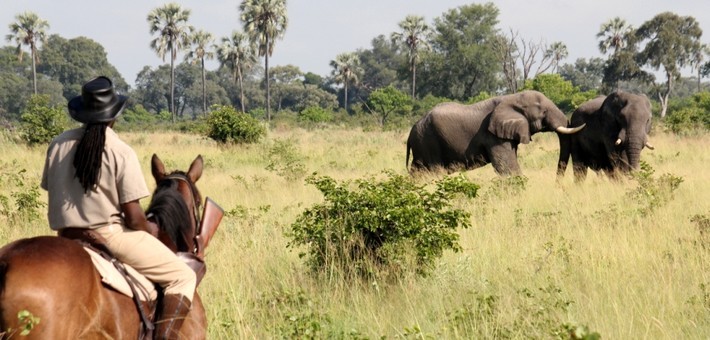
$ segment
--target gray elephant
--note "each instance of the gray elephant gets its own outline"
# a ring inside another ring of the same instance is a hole
[[[466,105],[455,103],[440,103],[413,125],[407,141],[406,163],[409,168],[409,158],[411,150],[412,158],[410,172],[421,170],[434,170],[440,167],[452,172],[461,169],[473,169],[491,163],[499,175],[521,174],[517,158],[517,150],[520,143],[529,143],[533,134],[544,131],[556,131],[563,134],[575,133],[584,127],[567,128],[567,119],[555,104],[541,93],[536,91],[523,91],[518,93],[491,98],[471,105]]]
[[[585,129],[577,134],[568,136],[560,136],[560,153],[557,172],[558,176],[563,177],[571,154],[575,181],[582,181],[586,176],[588,167],[595,171],[601,171],[615,179],[619,173],[628,172],[639,167],[641,149],[645,148],[654,149],[648,141],[648,134],[650,130],[652,113],[650,100],[644,95],[639,95],[621,91],[617,91],[607,96],[601,96],[584,103],[573,113],[570,119],[570,126],[581,124],[586,124]]]

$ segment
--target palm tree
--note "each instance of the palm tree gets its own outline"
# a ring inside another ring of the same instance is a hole
[[[234,81],[240,87],[240,100],[242,112],[246,112],[245,107],[245,101],[243,85],[243,70],[251,67],[257,62],[257,58],[254,45],[249,41],[247,36],[243,32],[233,31],[231,37],[222,37],[220,45],[216,46],[217,54],[217,58],[220,62],[221,66],[225,66],[231,68],[233,73]]]
[[[568,56],[568,52],[567,48],[565,44],[561,42],[554,42],[549,48],[546,52],[545,55],[546,58],[552,58],[554,64],[553,73],[557,73],[559,65],[560,60],[565,58]]]
[[[175,121],[174,98],[175,79],[174,64],[178,51],[189,44],[188,38],[194,27],[187,24],[191,10],[183,9],[178,3],[170,3],[161,7],[155,8],[148,14],[147,19],[150,26],[150,34],[158,34],[151,42],[150,45],[164,61],[166,53],[170,52],[170,66],[171,70],[170,85],[170,110],[172,117],[174,123]]]
[[[194,62],[200,61],[202,74],[202,86],[203,108],[203,114],[205,114],[207,110],[206,97],[206,87],[205,64],[205,59],[214,59],[214,52],[208,51],[209,46],[214,39],[211,33],[202,30],[198,30],[193,33],[190,38],[191,43],[194,49],[189,51],[185,56],[185,60],[191,60]]]
[[[628,35],[633,31],[633,27],[624,20],[619,17],[616,17],[601,25],[600,31],[597,35],[597,38],[601,38],[599,44],[599,48],[602,53],[605,54],[612,48],[614,49],[614,54],[626,46]]]
[[[419,51],[429,49],[430,45],[428,41],[432,32],[430,28],[424,21],[424,17],[413,15],[408,15],[405,19],[399,23],[401,31],[392,33],[391,36],[393,43],[403,45],[407,48],[409,59],[410,70],[412,77],[411,94],[413,99],[415,99],[416,77],[416,66],[419,61]]]
[[[271,120],[270,104],[269,57],[272,55],[276,39],[282,37],[285,32],[288,23],[287,16],[286,0],[243,0],[239,7],[242,13],[240,17],[244,26],[244,30],[249,36],[251,40],[258,48],[258,55],[265,57],[265,72],[264,77],[266,84],[266,107],[267,121]]]
[[[353,83],[357,83],[359,76],[362,72],[360,65],[361,62],[359,56],[355,53],[352,52],[348,53],[343,53],[338,55],[335,60],[330,61],[330,65],[333,69],[332,74],[334,75],[336,83],[344,83],[344,107],[347,112],[348,100],[348,84]]]
[[[701,88],[701,79],[703,75],[703,69],[705,62],[706,57],[710,56],[710,46],[706,44],[702,44],[699,48],[693,51],[690,63],[692,67],[697,73],[697,91],[700,92]]]
[[[38,94],[37,87],[36,65],[39,61],[37,50],[38,43],[46,43],[46,30],[50,27],[47,21],[39,18],[38,15],[32,12],[25,12],[15,16],[16,22],[9,24],[11,34],[6,35],[6,40],[10,43],[13,39],[17,44],[18,58],[22,62],[23,54],[22,46],[25,45],[29,46],[32,60],[32,70],[34,94]]]

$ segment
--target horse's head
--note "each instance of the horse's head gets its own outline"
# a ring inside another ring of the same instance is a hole
[[[201,196],[194,183],[202,176],[203,164],[202,157],[198,155],[190,166],[188,171],[175,171],[167,173],[161,160],[154,154],[151,160],[151,172],[157,184],[150,204],[146,212],[153,218],[160,228],[159,239],[175,252],[193,252],[196,246],[194,242],[200,221],[199,213],[202,200]]]

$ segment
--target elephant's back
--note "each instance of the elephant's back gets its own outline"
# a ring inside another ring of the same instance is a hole
[[[580,105],[573,113],[570,120],[571,126],[577,126],[582,123],[586,123],[590,121],[590,118],[599,113],[599,111],[607,96],[599,96],[595,98],[587,101]]]
[[[436,105],[429,113],[430,119],[434,121],[439,120],[451,120],[460,122],[465,121],[469,121],[473,119],[482,119],[482,117],[491,113],[495,108],[499,101],[497,98],[492,98],[472,104],[464,104],[453,102],[446,102]]]

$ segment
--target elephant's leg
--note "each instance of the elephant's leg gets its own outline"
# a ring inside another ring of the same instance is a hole
[[[587,175],[588,167],[583,163],[579,163],[575,162],[574,164],[573,162],[573,170],[574,174],[575,182],[581,182],[585,180]]]
[[[490,158],[492,165],[497,173],[501,175],[519,175],[521,172],[517,159],[517,148],[512,146],[511,142],[504,142],[502,143],[493,145],[489,149]]]
[[[581,182],[585,180],[587,175],[588,167],[587,163],[581,155],[577,152],[573,152],[572,154],[573,170],[575,182]]]

